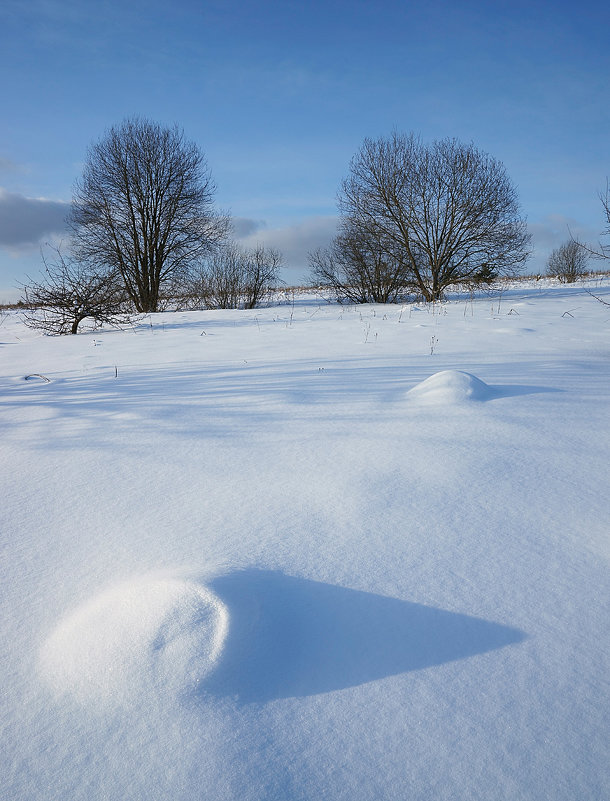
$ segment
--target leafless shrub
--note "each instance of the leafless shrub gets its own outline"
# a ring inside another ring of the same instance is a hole
[[[312,284],[328,288],[334,292],[338,300],[356,303],[380,303],[397,302],[405,293],[410,283],[410,274],[403,261],[394,254],[391,247],[385,247],[375,232],[361,229],[348,218],[342,221],[342,230],[335,239],[330,248],[317,250],[309,255]]]
[[[87,264],[64,257],[59,249],[48,246],[54,253],[53,260],[49,261],[43,252],[44,278],[39,281],[32,281],[22,287],[22,316],[27,326],[53,334],[76,334],[81,323],[90,317],[93,328],[104,324],[117,325],[127,322],[129,306],[127,297],[119,275],[115,272],[93,268]]]
[[[553,250],[548,259],[547,264],[547,275],[557,277],[561,283],[572,283],[587,273],[589,257],[588,251],[582,243],[577,239],[572,239],[565,242],[557,248]]]
[[[216,309],[254,308],[262,303],[280,282],[279,275],[282,259],[279,251],[259,245],[252,249],[243,249],[233,242],[227,242],[216,250],[185,284],[185,296],[187,304],[193,307],[202,307]]]
[[[258,244],[253,248],[245,251],[245,270],[243,291],[244,301],[243,299],[244,308],[251,309],[259,305],[267,299],[272,291],[280,284],[279,273],[283,261],[281,253],[273,248]]]

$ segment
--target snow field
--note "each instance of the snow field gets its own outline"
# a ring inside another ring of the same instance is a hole
[[[0,794],[12,799],[405,799],[600,799],[608,795],[608,468],[610,452],[607,310],[581,288],[539,286],[435,307],[337,307],[312,298],[254,312],[200,312],[154,315],[128,331],[105,331],[58,339],[37,336],[12,318],[0,328],[0,434],[2,445],[2,659],[4,751]],[[38,372],[50,382],[23,379]]]

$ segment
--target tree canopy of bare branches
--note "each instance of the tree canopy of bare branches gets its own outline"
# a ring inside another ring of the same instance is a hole
[[[33,281],[23,286],[21,301],[25,308],[22,314],[25,323],[30,327],[39,329],[51,334],[76,334],[81,323],[89,317],[94,328],[104,324],[118,325],[128,320],[128,300],[119,274],[100,268],[93,268],[90,264],[64,258],[59,248],[50,248],[55,252],[52,260],[47,259],[43,252],[44,280]]]
[[[439,299],[448,285],[488,282],[499,275],[517,271],[529,256],[529,240],[525,220],[521,217],[516,191],[509,180],[502,164],[470,144],[463,144],[454,139],[445,139],[426,145],[414,135],[394,134],[391,138],[366,139],[351,163],[349,176],[343,181],[339,195],[341,231],[326,259],[325,266],[341,274],[347,286],[350,282],[350,266],[366,263],[366,270],[356,269],[356,279],[385,275],[391,288],[386,297],[390,300],[399,289],[394,282],[421,295],[427,301]],[[313,272],[320,274],[320,258]]]
[[[82,177],[76,186],[69,220],[72,233],[72,252],[79,263],[88,263],[119,274],[132,302],[138,312],[154,312],[158,308],[160,291],[164,283],[186,273],[207,254],[226,235],[228,220],[212,208],[215,186],[203,155],[195,144],[187,141],[178,127],[166,128],[147,120],[134,118],[110,129],[103,138],[89,149]]]

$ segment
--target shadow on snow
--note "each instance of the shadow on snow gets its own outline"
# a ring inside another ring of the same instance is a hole
[[[280,572],[249,569],[217,578],[209,584],[230,610],[230,627],[224,652],[216,671],[205,683],[204,692],[212,695],[237,697],[239,703],[264,702],[282,698],[307,696],[344,689],[398,674],[462,659],[522,641],[526,636],[519,630],[481,619],[379,595],[285,575]]]

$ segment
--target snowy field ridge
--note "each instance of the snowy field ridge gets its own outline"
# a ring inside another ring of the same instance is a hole
[[[287,297],[288,303],[247,311],[166,312],[142,318],[123,330],[104,329],[67,337],[48,337],[26,328],[13,310],[0,323],[2,688],[0,798],[15,801],[134,799],[281,801],[329,799],[567,801],[610,798],[609,655],[610,309],[593,296],[610,301],[606,278],[568,286],[548,282],[513,284],[497,295],[456,295],[437,305],[336,305],[311,292]]]

